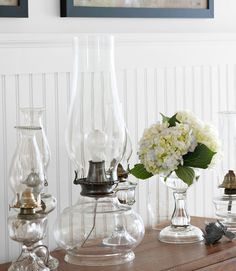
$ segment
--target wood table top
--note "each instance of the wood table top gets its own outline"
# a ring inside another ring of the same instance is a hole
[[[172,270],[176,271],[209,270],[236,271],[236,240],[231,242],[223,238],[218,244],[207,246],[202,242],[191,244],[169,244],[163,243],[158,240],[158,230],[151,230],[146,233],[143,241],[135,250],[136,257],[133,262],[115,266],[108,266],[92,267],[78,266],[69,264],[64,261],[64,251],[55,251],[51,254],[60,260],[60,265],[57,271],[122,271],[155,271]],[[207,218],[193,217],[191,223],[201,228],[205,228],[204,224],[211,220]],[[10,264],[0,264],[0,271],[6,271]],[[163,228],[166,224],[160,224],[159,229]]]

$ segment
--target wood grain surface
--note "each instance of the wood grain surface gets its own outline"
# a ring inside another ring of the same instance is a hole
[[[235,258],[236,254],[236,241],[229,242],[227,239],[222,239],[220,243],[210,246],[206,246],[203,242],[191,244],[186,244],[178,245],[161,243],[158,239],[158,231],[149,230],[146,234],[142,243],[136,248],[135,253],[136,257],[134,261],[126,264],[116,266],[94,267],[77,266],[68,264],[64,260],[64,251],[54,251],[52,254],[60,260],[60,266],[57,271],[127,271],[161,271],[165,270],[182,271],[200,270],[205,271],[210,270],[221,271],[230,271],[236,270],[236,262]],[[205,223],[210,221],[210,219],[194,217],[192,220],[192,224],[203,228]],[[10,264],[2,264],[0,267],[0,271],[6,271],[9,265]],[[158,226],[160,229],[166,225],[164,224]]]

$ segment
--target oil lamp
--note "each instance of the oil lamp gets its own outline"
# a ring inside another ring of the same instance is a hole
[[[73,74],[71,103],[69,111],[68,123],[66,131],[66,144],[69,156],[75,164],[76,173],[75,184],[79,184],[81,188],[80,196],[76,204],[65,209],[57,220],[54,235],[59,246],[66,250],[65,261],[72,264],[94,266],[112,265],[124,263],[134,259],[133,249],[141,242],[144,234],[144,226],[141,217],[128,206],[120,203],[114,191],[118,184],[117,167],[122,158],[126,144],[125,126],[121,110],[116,83],[114,64],[114,46],[113,37],[106,35],[82,35],[74,40],[75,53]]]
[[[127,129],[126,128],[126,133],[125,148],[124,153],[122,159],[118,165],[117,169],[117,173],[118,179],[119,182],[117,186],[114,190],[120,203],[129,205],[133,205],[135,202],[135,191],[137,184],[138,183],[132,182],[128,179],[129,173],[129,161],[132,154],[132,145],[130,137]]]
[[[217,191],[219,191],[216,195],[213,200],[215,207],[215,214],[228,229],[229,231],[236,232],[236,178],[235,174],[236,170],[236,112],[230,111],[224,111],[219,113],[220,135],[222,147],[222,158],[218,168],[218,176],[219,188],[224,188]]]
[[[133,205],[135,202],[135,190],[137,185],[138,184],[130,181],[129,182],[128,175],[128,171],[123,168],[122,164],[119,164],[118,166],[118,170],[117,172],[119,184],[118,185],[114,190],[120,203],[129,205]]]
[[[17,214],[9,217],[8,220],[9,236],[16,241],[22,243],[22,251],[17,260],[13,262],[8,271],[34,270],[39,271],[49,271],[48,264],[49,253],[47,247],[41,244],[36,244],[45,237],[47,221],[47,217],[43,214],[38,214],[37,211],[41,209],[41,194],[44,184],[44,177],[43,166],[35,135],[37,131],[40,131],[41,127],[19,126],[16,127],[20,134],[19,144],[15,152],[10,169],[10,185],[15,195],[15,199],[11,207],[18,210]],[[43,250],[45,258],[41,258],[36,255],[39,250]]]
[[[236,178],[235,174],[233,170],[229,170],[227,174],[225,176],[223,181],[221,185],[219,185],[219,188],[224,188],[224,194],[219,196],[215,197],[213,201],[215,205],[216,211],[216,215],[220,218],[222,219],[222,223],[227,227],[227,229],[233,232],[236,232]]]
[[[43,114],[46,109],[39,107],[24,107],[19,109],[23,116],[22,126],[23,125],[26,127],[40,127],[40,128],[35,135],[36,142],[38,146],[42,162],[44,178],[44,186],[48,186],[47,174],[47,170],[50,160],[51,154],[49,145],[47,137],[44,129],[43,122]],[[35,211],[40,214],[47,215],[55,209],[57,202],[55,197],[50,194],[45,192],[43,188],[40,194],[41,204],[39,208]],[[55,258],[49,255],[48,264],[50,270],[56,269],[59,265],[59,261]],[[45,249],[37,249],[37,255],[42,258],[45,258]],[[35,246],[39,246],[43,244],[40,240]]]

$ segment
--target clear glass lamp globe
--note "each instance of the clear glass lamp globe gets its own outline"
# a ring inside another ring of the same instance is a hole
[[[74,66],[73,70],[71,102],[69,110],[66,132],[66,145],[69,157],[74,163],[76,171],[76,177],[73,183],[81,185],[81,192],[77,203],[71,207],[66,208],[61,214],[56,222],[54,234],[58,245],[66,251],[65,261],[72,264],[92,266],[99,266],[121,264],[133,260],[135,256],[133,250],[141,241],[144,235],[144,225],[141,217],[128,206],[119,203],[114,190],[118,183],[117,172],[117,167],[123,156],[125,147],[126,135],[125,124],[118,93],[114,61],[114,38],[109,35],[81,35],[74,39]]]

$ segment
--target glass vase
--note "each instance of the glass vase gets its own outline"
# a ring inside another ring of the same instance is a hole
[[[188,185],[172,173],[165,182],[168,188],[173,191],[174,201],[175,207],[171,219],[171,224],[160,231],[159,238],[160,241],[167,243],[183,244],[186,243],[194,243],[203,240],[203,234],[201,230],[195,226],[191,225],[190,221],[191,219],[188,213],[187,206],[187,202],[186,197],[188,189]]]

